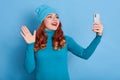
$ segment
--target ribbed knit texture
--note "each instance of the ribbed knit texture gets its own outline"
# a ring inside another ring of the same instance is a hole
[[[46,34],[47,32],[48,38],[47,47],[44,49],[40,50],[36,53],[34,53],[34,43],[32,43],[28,44],[26,52],[25,64],[25,68],[29,74],[30,73],[34,71],[35,69],[36,71],[36,79],[34,80],[70,80],[69,76],[68,67],[68,62],[67,64],[68,60],[67,58],[68,54],[68,50],[69,51],[75,55],[79,57],[84,59],[88,59],[93,53],[95,50],[101,39],[101,36],[96,35],[96,36],[87,48],[84,48],[74,41],[72,37],[66,36],[65,35],[66,42],[66,46],[60,50],[54,50],[52,44],[52,36],[54,35],[55,31],[53,30],[45,30]]]

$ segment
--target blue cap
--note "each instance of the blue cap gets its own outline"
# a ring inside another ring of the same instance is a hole
[[[36,8],[35,12],[36,12],[38,17],[40,21],[40,25],[44,19],[45,19],[47,15],[51,13],[56,13],[59,17],[59,14],[57,10],[47,5],[41,5],[40,7]]]

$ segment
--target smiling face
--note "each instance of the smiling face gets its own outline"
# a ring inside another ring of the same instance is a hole
[[[45,17],[44,22],[46,29],[51,30],[56,30],[58,27],[60,23],[59,19],[57,14],[53,13],[49,14],[48,14],[46,18]]]

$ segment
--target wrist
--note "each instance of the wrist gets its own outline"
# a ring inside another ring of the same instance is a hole
[[[103,33],[99,32],[97,34],[98,36],[102,36]]]

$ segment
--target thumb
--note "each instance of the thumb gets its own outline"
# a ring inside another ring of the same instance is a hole
[[[35,38],[36,34],[36,30],[34,30],[34,33],[33,35]]]

